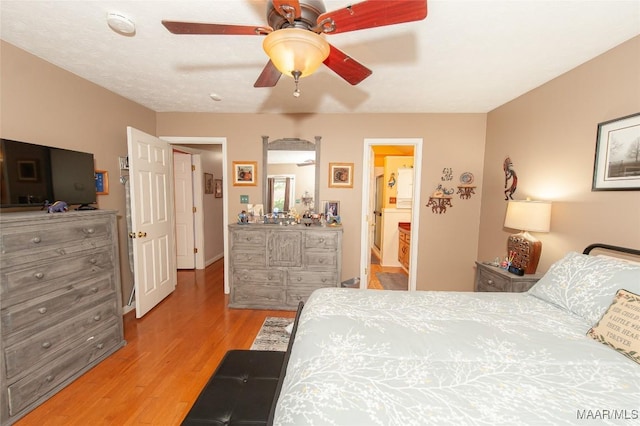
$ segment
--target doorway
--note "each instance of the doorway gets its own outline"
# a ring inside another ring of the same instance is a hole
[[[203,239],[206,234],[204,221],[205,221],[204,213],[207,201],[203,197],[212,198],[213,194],[204,195],[204,186],[201,178],[207,170],[203,170],[198,150],[205,150],[210,146],[217,145],[221,146],[222,171],[219,177],[214,175],[215,178],[221,178],[222,192],[222,238],[223,244],[222,257],[228,257],[228,196],[228,179],[223,178],[227,175],[227,140],[223,137],[174,137],[163,136],[159,138],[184,152],[190,152],[194,158],[193,162],[195,167],[194,174],[197,178],[194,181],[194,205],[196,209],[193,226],[196,247],[203,248],[196,253],[196,269],[204,269],[207,265],[220,258],[206,259]],[[229,271],[225,262],[224,273],[224,293],[229,294]]]
[[[406,216],[409,220],[412,234],[418,236],[419,228],[419,216],[422,148],[423,140],[419,138],[377,139],[365,139],[363,154],[362,217],[366,218],[361,230],[360,288],[366,288],[374,271],[372,267],[372,250],[376,245],[376,219],[378,209],[376,195],[380,172],[376,173],[375,156],[375,148],[384,146],[397,147],[405,146],[413,149],[413,186],[411,190],[412,197],[410,201],[411,209]],[[409,291],[416,291],[416,276],[417,244],[411,244],[409,250],[408,282],[407,286]],[[381,246],[384,252],[384,230],[382,230]],[[383,178],[382,185],[388,184]],[[394,247],[398,247],[397,239]],[[393,250],[393,242],[389,250]],[[396,233],[394,238],[400,238]]]

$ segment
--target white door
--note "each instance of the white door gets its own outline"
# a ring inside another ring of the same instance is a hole
[[[175,207],[175,216],[176,226],[175,230],[176,238],[176,257],[178,269],[195,269],[194,215],[193,180],[192,155],[175,151],[173,153],[174,177]]]
[[[157,138],[127,126],[132,229],[130,236],[133,240],[134,278],[136,309],[136,317],[140,318],[154,307],[175,289],[177,278],[174,227],[172,160],[172,150],[169,144]]]

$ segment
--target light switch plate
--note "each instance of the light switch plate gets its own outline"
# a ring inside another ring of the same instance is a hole
[[[240,195],[240,202],[241,204],[245,204],[249,203],[249,196],[247,195]]]

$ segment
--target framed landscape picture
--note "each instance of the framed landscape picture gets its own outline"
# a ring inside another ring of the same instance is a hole
[[[257,186],[257,162],[253,161],[234,161],[232,169],[233,177],[233,186]]]
[[[604,122],[598,124],[596,146],[596,151],[592,187],[592,191],[605,190],[640,190],[640,113]]]
[[[353,188],[353,179],[354,163],[329,163],[329,188]]]

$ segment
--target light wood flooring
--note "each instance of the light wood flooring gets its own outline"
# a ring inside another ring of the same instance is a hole
[[[136,319],[133,312],[127,314],[124,319],[126,346],[112,355],[16,423],[17,426],[44,425],[179,425],[228,349],[249,349],[266,316],[294,317],[295,312],[228,309],[223,289],[223,261],[220,260],[204,270],[178,271],[178,285],[174,293],[141,319]]]
[[[370,267],[369,280],[367,289],[378,289],[382,290],[383,288],[381,284],[376,275],[376,272],[386,272],[397,273],[401,274],[408,275],[402,267],[384,267],[379,264],[372,263]],[[373,252],[371,256],[374,256]]]

